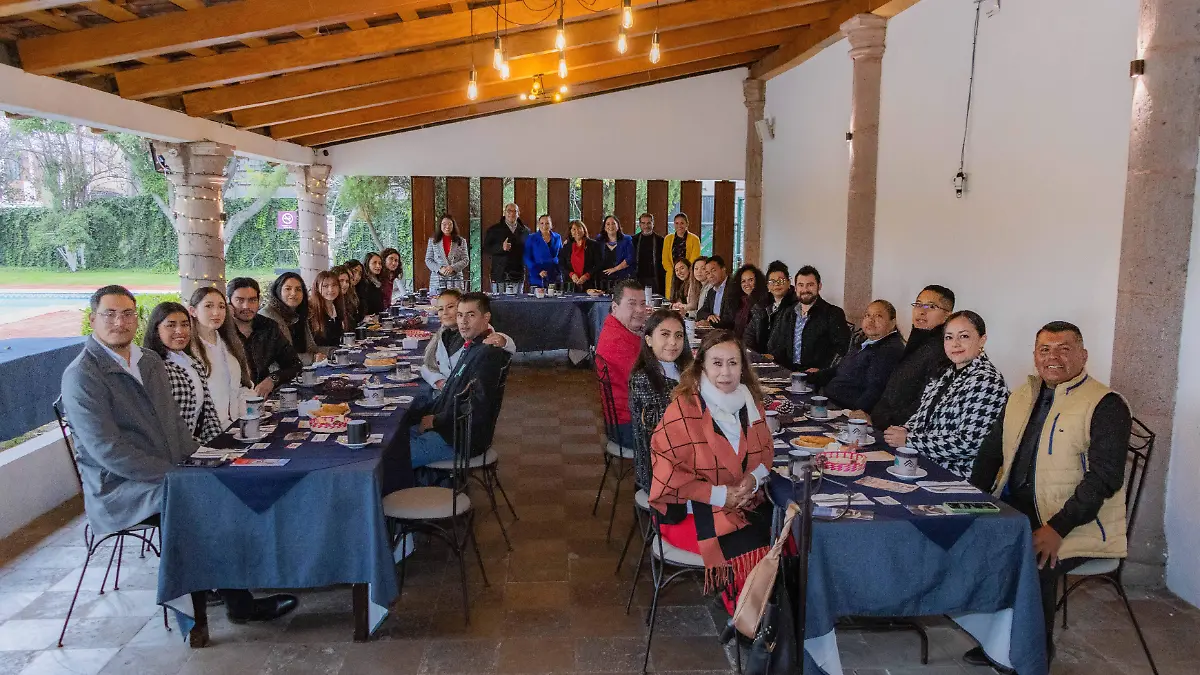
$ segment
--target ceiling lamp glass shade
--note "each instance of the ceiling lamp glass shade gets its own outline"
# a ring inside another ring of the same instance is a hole
[[[649,57],[651,63],[657,64],[661,59],[661,51],[658,32],[656,31],[653,36],[652,46],[650,50]]]
[[[632,0],[623,0],[622,13],[622,27],[628,29],[633,27],[633,19]]]

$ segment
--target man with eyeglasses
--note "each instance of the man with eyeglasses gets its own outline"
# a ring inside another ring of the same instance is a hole
[[[765,352],[768,338],[782,310],[789,308],[796,303],[798,299],[790,283],[790,273],[786,264],[777,260],[771,262],[767,269],[767,289],[772,299],[772,304],[754,306],[744,337],[747,348],[759,352]]]
[[[951,363],[945,353],[942,339],[943,327],[955,304],[955,293],[947,287],[935,284],[924,287],[912,304],[912,328],[902,357],[893,370],[881,397],[869,415],[861,410],[852,411],[851,416],[867,419],[878,429],[904,425],[917,409],[926,384],[944,370]]]
[[[71,431],[87,516],[94,536],[100,537],[141,524],[159,526],[166,474],[200,447],[174,401],[163,360],[155,353],[132,344],[139,324],[136,301],[132,293],[122,286],[112,285],[98,289],[90,299],[92,334],[75,360],[66,369],[62,378],[62,402]],[[232,623],[275,619],[293,610],[298,602],[293,595],[277,595],[255,600],[247,590],[219,590]]]

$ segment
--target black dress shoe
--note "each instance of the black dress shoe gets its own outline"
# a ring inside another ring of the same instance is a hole
[[[206,592],[206,605],[209,607],[220,606],[224,604],[224,599],[218,592],[210,590]]]
[[[293,611],[298,605],[298,600],[294,595],[279,594],[253,600],[253,608],[249,613],[244,615],[229,613],[228,618],[231,623],[238,624],[244,624],[248,622],[261,622],[270,621],[281,617]]]
[[[962,659],[967,664],[978,666],[989,666],[1003,675],[1014,675],[1016,671],[1001,665],[993,661],[989,658],[981,647],[975,647],[965,653]]]

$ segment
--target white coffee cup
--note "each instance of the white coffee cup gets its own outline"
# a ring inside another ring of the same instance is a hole
[[[314,366],[308,365],[310,366],[304,366],[302,370],[302,375],[301,384],[305,386],[314,386],[317,382],[316,372]]]
[[[246,410],[245,419],[257,419],[261,416],[263,408],[264,400],[262,396],[251,396],[246,399]]]
[[[791,376],[791,391],[794,393],[807,393],[809,390],[806,381],[807,374],[802,372],[794,372]]]
[[[793,449],[789,451],[789,463],[790,473],[793,478],[799,478],[802,474],[802,468],[806,465],[811,465],[815,456],[812,451],[803,449]]]
[[[542,287],[535,287],[534,293],[537,298],[541,299],[545,297],[546,289]]]
[[[897,473],[908,476],[913,476],[918,474],[919,470],[919,462],[918,453],[915,449],[906,447],[900,447],[895,449],[895,465]]]
[[[402,348],[406,350],[412,350],[417,348],[419,344],[419,339],[411,337],[407,337],[402,340]]]
[[[846,438],[849,443],[863,445],[867,444],[868,436],[866,420],[858,419],[849,419],[847,425]]]
[[[373,384],[367,384],[364,389],[364,397],[367,402],[376,405],[382,405],[384,402],[384,388],[380,385],[371,383]]]
[[[356,338],[355,333],[351,332],[343,333],[342,340],[342,345],[345,347],[350,348],[354,347]]]
[[[243,439],[255,439],[260,436],[259,417],[252,417],[241,420],[241,435]]]
[[[780,432],[780,426],[779,413],[775,410],[767,410],[765,413],[767,425],[772,434]]]
[[[293,387],[280,388],[280,402],[282,410],[294,410],[298,404],[298,396],[297,389]]]
[[[828,404],[828,398],[824,396],[814,396],[811,400],[811,407],[810,416],[814,419],[825,419],[829,417]]]
[[[396,378],[405,379],[411,378],[413,374],[412,365],[410,362],[397,362],[395,372]]]

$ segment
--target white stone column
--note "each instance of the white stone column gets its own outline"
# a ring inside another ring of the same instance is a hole
[[[308,287],[313,290],[316,274],[331,268],[331,257],[329,245],[329,236],[326,215],[326,195],[328,187],[328,179],[331,166],[316,164],[314,165],[292,167],[291,173],[297,193],[298,207],[299,266],[301,275]]]
[[[223,226],[224,221],[222,188],[227,179],[224,172],[227,161],[234,153],[233,146],[207,141],[187,143],[154,143],[154,150],[162,156],[169,171],[167,178],[173,189],[174,226],[178,239],[180,286],[181,295],[185,302],[198,287],[214,285],[225,289],[225,264]]]
[[[743,261],[748,264],[754,264],[764,268],[767,261],[763,260],[761,251],[763,156],[763,140],[759,136],[756,127],[757,122],[764,119],[766,81],[754,78],[746,78],[743,86],[747,117],[746,161],[745,178],[745,198],[743,220]]]
[[[858,14],[842,24],[841,31],[850,42],[850,56],[853,60],[853,82],[850,127],[850,155],[843,306],[849,320],[857,322],[873,296],[873,271],[875,228],[882,59],[885,49],[886,19],[872,14]]]
[[[1125,574],[1126,580],[1142,585],[1162,585],[1166,548],[1163,514],[1166,472],[1170,458],[1177,389],[1183,313],[1192,234],[1200,121],[1200,12],[1196,0],[1141,0],[1137,58],[1145,60],[1144,74],[1135,77],[1116,309],[1111,386],[1125,396],[1134,414],[1157,436],[1148,471]]]

